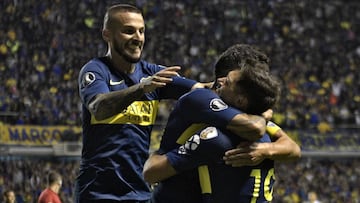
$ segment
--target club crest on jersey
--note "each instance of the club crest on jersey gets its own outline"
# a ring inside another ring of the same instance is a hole
[[[214,138],[218,136],[218,132],[216,128],[214,127],[208,127],[206,128],[200,132],[200,139],[206,140]]]
[[[81,81],[82,88],[83,88],[89,85],[94,82],[96,78],[95,79],[95,74],[91,72],[88,72],[84,74]]]
[[[224,101],[219,98],[214,98],[216,99],[212,99],[210,102],[210,108],[214,111],[220,111],[224,110],[228,108],[228,106]]]

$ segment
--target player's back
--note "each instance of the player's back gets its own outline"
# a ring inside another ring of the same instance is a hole
[[[206,202],[216,203],[231,202],[249,203],[266,202],[272,200],[272,188],[274,181],[274,176],[273,161],[269,160],[265,160],[260,164],[256,166],[249,166],[238,168],[233,167],[222,164],[217,164],[209,167],[209,173],[211,178],[211,182],[212,192],[210,196],[205,194],[204,197],[207,201]]]
[[[202,199],[201,192],[198,180],[198,174],[196,169],[195,169],[188,172],[184,172],[171,177],[166,180],[161,182],[158,186],[156,186],[153,192],[151,203],[201,203]]]
[[[196,89],[186,94],[179,99],[174,109],[171,113],[161,141],[160,148],[158,151],[159,154],[164,154],[171,150],[179,147],[183,144],[195,133],[208,125],[212,125],[225,128],[230,121],[239,111],[227,106],[219,97],[218,95],[211,90],[207,89]],[[201,194],[198,179],[197,168],[190,172],[183,172],[168,179],[160,182],[153,193],[152,198],[152,203],[197,203],[201,202]]]
[[[208,182],[211,187],[211,194],[203,194],[204,202],[209,203],[237,202],[242,203],[260,203],[267,202],[272,200],[272,190],[275,179],[274,176],[274,160],[265,159],[263,162],[255,166],[233,167],[227,165],[223,163],[215,163],[207,166],[209,176]],[[270,142],[271,140],[267,134],[258,142]]]

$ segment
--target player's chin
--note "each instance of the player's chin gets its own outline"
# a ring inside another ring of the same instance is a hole
[[[139,54],[128,54],[126,58],[127,61],[133,63],[137,63],[140,59],[141,53]]]

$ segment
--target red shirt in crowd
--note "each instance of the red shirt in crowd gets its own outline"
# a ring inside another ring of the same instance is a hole
[[[48,188],[46,188],[46,189],[42,191],[39,197],[38,202],[39,203],[62,203],[57,193],[56,193],[50,189]]]

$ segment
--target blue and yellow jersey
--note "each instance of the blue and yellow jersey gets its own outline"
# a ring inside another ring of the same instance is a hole
[[[83,143],[82,156],[79,176],[77,180],[77,189],[80,196],[89,199],[134,200],[146,200],[150,198],[150,190],[142,175],[143,166],[148,156],[150,137],[151,130],[155,121],[158,108],[158,103],[160,99],[176,99],[191,89],[195,81],[185,79],[181,77],[175,77],[172,83],[163,88],[159,88],[151,93],[147,93],[139,100],[134,102],[121,112],[109,118],[102,120],[96,120],[86,107],[95,95],[124,89],[138,83],[143,79],[151,76],[163,68],[161,66],[142,61],[137,62],[134,73],[126,75],[115,70],[102,58],[95,58],[84,65],[79,74],[79,91],[80,97],[83,103],[82,110],[83,126]]]
[[[161,140],[159,153],[164,153],[185,143],[188,138],[201,129],[209,125],[221,128],[226,128],[235,115],[242,112],[226,104],[216,93],[209,89],[196,89],[183,95],[175,105],[174,109],[169,116],[168,122]]]
[[[265,159],[263,162],[255,166],[237,167],[233,167],[226,165],[222,162],[208,164],[198,167],[199,181],[201,188],[201,192],[203,195],[203,203],[210,203],[234,202],[249,203],[262,203],[272,201],[273,185],[275,180],[274,171],[274,160]],[[220,130],[218,132],[222,143],[232,143],[228,144],[222,145],[223,149],[221,151],[225,151],[236,147],[239,142],[244,141],[235,135],[231,135],[227,131],[225,136]],[[257,142],[271,142],[270,137],[266,134]],[[209,156],[213,150],[219,151],[221,149],[215,149],[213,148],[208,151]]]
[[[189,140],[193,141],[191,137],[195,134],[199,135],[200,139],[199,146],[196,150],[203,150],[200,152],[201,158],[197,153],[198,158],[189,163],[193,164],[194,169],[186,171],[182,171],[178,174],[163,181],[155,188],[152,198],[152,203],[178,203],[182,202],[193,203],[201,202],[206,203],[238,202],[247,203],[257,203],[271,201],[272,197],[272,190],[275,179],[274,172],[274,161],[266,159],[260,164],[256,166],[239,167],[235,168],[224,164],[222,160],[222,156],[227,150],[235,148],[239,143],[245,140],[225,130],[226,126],[238,111],[229,107],[215,94],[208,90],[196,90],[186,94],[180,98],[174,110],[170,116],[160,146],[159,153],[164,154],[168,152],[172,149],[178,149],[179,156],[186,154],[187,142]],[[207,138],[201,138],[203,129],[209,126],[214,126],[218,128],[218,133],[216,143],[212,143],[207,148],[202,145]],[[272,142],[268,134],[267,134],[257,142]],[[206,165],[199,166],[199,163],[203,163],[208,160],[213,160]],[[215,154],[220,156],[216,159],[208,159]]]
[[[193,134],[209,125],[215,126],[219,128],[225,128],[235,115],[241,112],[227,105],[220,99],[218,95],[211,90],[207,89],[196,89],[182,96],[176,104],[174,109],[170,115],[160,145],[160,147],[157,153],[164,154],[173,149],[177,148],[186,142]],[[201,202],[201,189],[199,185],[197,169],[192,172],[184,172],[169,178],[164,181],[160,182],[153,192],[152,203],[174,203],[178,202],[197,203]]]

